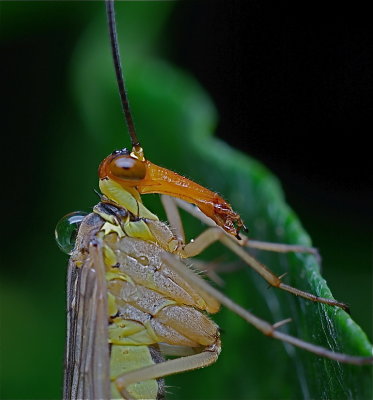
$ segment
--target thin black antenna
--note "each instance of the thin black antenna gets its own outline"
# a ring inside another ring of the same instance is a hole
[[[114,64],[117,80],[123,111],[125,116],[125,119],[132,142],[132,146],[140,146],[140,144],[135,131],[135,128],[130,108],[125,86],[122,71],[118,41],[117,35],[115,15],[114,4],[114,0],[106,0],[106,9],[112,52]]]

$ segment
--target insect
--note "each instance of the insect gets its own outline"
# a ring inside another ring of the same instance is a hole
[[[155,165],[146,159],[136,135],[129,108],[121,72],[115,26],[113,2],[108,0],[107,8],[113,54],[122,102],[132,142],[132,150],[125,149],[111,153],[99,167],[101,201],[88,216],[72,215],[68,217],[69,222],[81,224],[69,265],[68,280],[68,333],[64,390],[64,398],[161,398],[164,391],[163,376],[203,367],[215,362],[220,352],[220,330],[204,313],[217,313],[220,304],[226,306],[265,334],[337,361],[360,365],[372,362],[371,358],[356,357],[334,352],[287,335],[278,330],[285,321],[273,324],[267,323],[233,302],[210,285],[182,261],[197,255],[215,241],[220,240],[272,285],[310,300],[346,309],[346,305],[330,299],[321,298],[288,286],[250,255],[246,250],[246,246],[276,250],[308,250],[300,248],[247,241],[241,232],[244,228],[241,218],[222,197],[170,171]],[[192,242],[186,243],[177,207],[185,209],[210,227]],[[158,193],[165,195],[163,200],[170,225],[164,224],[142,204],[141,194]],[[164,360],[167,355],[177,357],[170,360]]]

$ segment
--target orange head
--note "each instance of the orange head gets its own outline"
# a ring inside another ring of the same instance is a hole
[[[99,168],[99,174],[100,180],[108,180],[114,182],[139,200],[141,194],[154,193],[163,194],[179,198],[195,205],[207,216],[214,220],[218,226],[222,227],[227,232],[239,238],[239,232],[244,226],[240,216],[232,210],[231,206],[221,197],[217,194],[190,180],[174,172],[156,165],[150,162],[144,158],[142,148],[136,145],[131,152],[125,149],[114,152],[103,160]]]

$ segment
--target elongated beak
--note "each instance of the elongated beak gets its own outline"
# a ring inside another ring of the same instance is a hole
[[[124,190],[131,193],[135,197],[137,201],[141,201],[140,194],[156,193],[163,194],[178,198],[195,205],[207,216],[209,217],[227,232],[235,237],[239,238],[239,232],[244,226],[240,217],[224,199],[216,193],[168,169],[158,166],[143,158],[131,153],[124,149],[109,156],[102,162],[99,168],[99,175],[101,180],[109,179],[116,182]]]
[[[140,194],[155,193],[165,194],[171,196],[176,197],[193,204],[197,206],[204,214],[212,219],[227,232],[237,237],[239,233],[239,230],[243,228],[243,223],[239,215],[233,211],[232,207],[220,196],[216,193],[174,172],[156,165],[146,160],[146,173],[145,178],[136,185],[136,188]]]

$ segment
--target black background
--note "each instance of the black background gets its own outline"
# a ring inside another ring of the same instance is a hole
[[[220,113],[217,135],[232,145],[261,160],[275,172],[284,183],[290,202],[304,196],[315,202],[316,207],[325,207],[341,218],[355,218],[365,225],[367,214],[371,217],[372,191],[372,176],[371,169],[372,147],[370,143],[373,105],[372,100],[372,26],[364,17],[364,9],[354,15],[354,10],[314,3],[296,7],[288,2],[273,4],[269,2],[219,1],[197,2],[185,2],[177,11],[173,20],[178,45],[174,50],[174,58],[183,66],[191,69],[212,95]],[[192,25],[193,29],[179,28]]]

